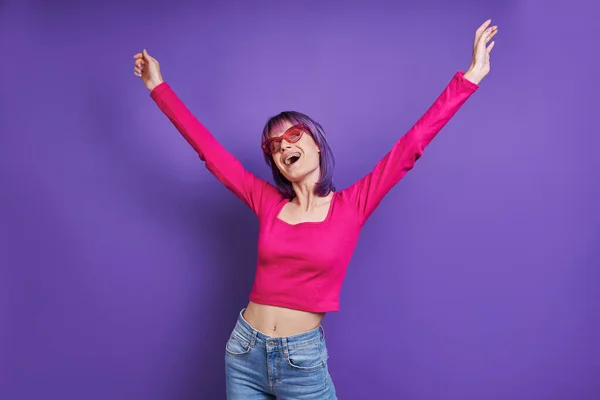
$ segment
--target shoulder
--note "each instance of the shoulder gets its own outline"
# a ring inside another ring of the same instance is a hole
[[[273,211],[273,209],[279,206],[283,203],[288,201],[287,197],[283,193],[279,188],[269,182],[264,180],[260,180],[259,187],[260,185],[260,201],[259,199],[260,204],[258,212],[261,215],[266,215]]]

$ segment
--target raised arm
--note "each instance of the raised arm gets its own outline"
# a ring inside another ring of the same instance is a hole
[[[404,177],[407,172],[413,168],[416,162],[422,155],[426,147],[469,97],[477,89],[478,85],[466,80],[461,72],[457,72],[449,84],[433,104],[415,124],[395,143],[390,151],[379,161],[371,172],[345,190],[345,194],[356,207],[361,224],[365,222],[386,194]]]
[[[273,185],[255,176],[244,168],[241,163],[222,146],[202,123],[193,115],[168,84],[161,79],[158,62],[145,51],[136,56],[136,75],[141,77],[149,90],[151,97],[180,133],[198,154],[200,159],[205,163],[207,169],[222,183],[258,215],[263,207],[279,200],[279,192]]]
[[[472,63],[467,73],[457,72],[433,104],[411,128],[396,142],[392,148],[377,164],[372,171],[349,187],[344,190],[344,196],[356,207],[360,223],[363,224],[377,207],[383,198],[414,166],[416,162],[422,155],[426,147],[474,92],[479,88],[479,84],[489,71],[489,54],[495,42],[487,43],[498,32],[496,27],[487,28],[491,21],[487,20],[476,32]]]

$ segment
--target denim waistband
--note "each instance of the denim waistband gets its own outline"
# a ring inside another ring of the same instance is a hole
[[[303,347],[320,342],[324,339],[324,330],[321,324],[317,327],[309,331],[289,336],[281,337],[271,337],[255,329],[249,322],[244,319],[243,315],[245,308],[239,313],[234,332],[237,334],[242,336],[254,345],[259,347],[276,346],[280,346],[291,349]]]

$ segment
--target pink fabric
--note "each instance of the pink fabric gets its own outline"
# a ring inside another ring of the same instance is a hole
[[[308,222],[292,225],[278,219],[279,212],[289,200],[285,199],[273,185],[255,176],[241,165],[192,114],[167,83],[161,83],[149,94],[158,106],[199,155],[209,171],[255,212],[259,220],[258,257],[254,284],[249,299],[257,303],[313,312],[339,311],[339,296],[347,268],[357,243],[361,228],[386,194],[412,168],[423,153],[425,148],[472,94],[478,89],[478,85],[465,79],[459,70],[433,104],[407,133],[403,135],[377,164],[371,172],[347,188],[334,194],[327,217],[323,222]]]

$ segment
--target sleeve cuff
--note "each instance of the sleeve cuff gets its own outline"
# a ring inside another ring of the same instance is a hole
[[[475,83],[470,81],[464,77],[464,72],[462,71],[458,71],[455,75],[455,79],[457,79],[459,83],[465,87],[466,88],[473,91],[477,90],[479,87],[479,85]]]
[[[161,94],[168,90],[170,90],[170,86],[165,82],[163,81],[153,89],[150,93],[150,97],[154,99],[158,98]]]

